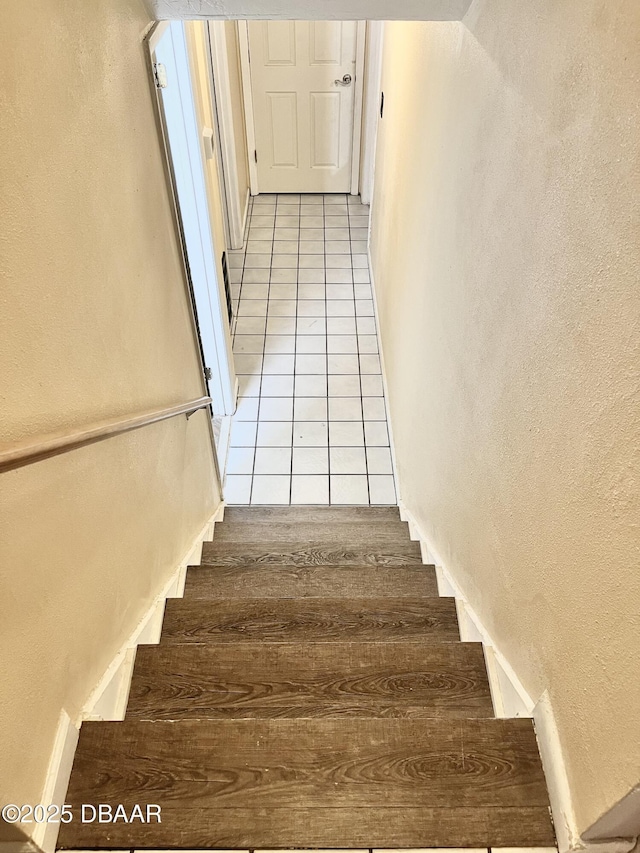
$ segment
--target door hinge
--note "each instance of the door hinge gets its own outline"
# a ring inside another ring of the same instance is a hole
[[[258,161],[257,150],[254,150],[254,159],[257,164]]]
[[[211,368],[207,367],[204,367],[204,375],[206,380],[211,380],[212,378],[212,372]]]
[[[158,89],[162,89],[168,87],[168,80],[167,76],[166,67],[161,63],[154,63],[153,67],[154,73],[155,84]]]

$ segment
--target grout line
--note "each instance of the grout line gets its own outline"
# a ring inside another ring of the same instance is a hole
[[[258,443],[258,432],[260,424],[260,412],[262,404],[262,383],[264,375],[264,360],[266,348],[266,329],[268,316],[271,270],[270,264],[268,279],[266,309],[264,317],[264,332],[262,350],[262,357],[260,365],[260,377],[259,381],[260,387],[258,401],[258,411],[256,417],[256,431],[254,441],[254,447],[252,471],[249,498],[249,505],[251,505],[253,494],[255,479],[255,472]],[[273,256],[273,245],[275,237],[275,212],[274,215],[274,228],[272,234],[272,248],[271,259]]]
[[[360,409],[362,418],[363,444],[363,450],[365,462],[365,468],[368,503],[371,506],[371,495],[367,449],[363,400],[362,371],[360,345],[357,330],[357,303],[355,291],[355,284],[353,272],[353,254],[351,236],[351,216],[349,213],[349,205],[347,205],[347,211],[349,235],[349,243],[351,262],[351,271],[354,311],[354,319],[356,330],[356,347],[358,360],[360,397]]]
[[[290,474],[289,505],[292,505],[293,469],[293,455],[295,414],[296,406],[296,373],[298,349],[297,344],[298,310],[300,282],[300,251],[301,229],[301,202],[298,208],[298,249],[296,269],[296,286],[295,309],[294,334],[293,386],[292,393],[291,432]]]
[[[240,284],[238,294],[238,308],[234,320],[233,329],[232,344],[235,343],[235,339],[237,332],[237,326],[240,310],[240,305],[242,297],[242,293],[244,274],[246,263],[246,252],[248,241],[248,235],[244,247],[242,269],[241,267]],[[229,267],[229,254],[227,251],[227,264]]]
[[[324,285],[324,303],[325,325],[325,368],[326,374],[325,378],[326,386],[326,418],[327,440],[326,452],[327,466],[327,497],[328,505],[331,506],[331,453],[330,430],[330,418],[329,365],[328,340],[328,307],[327,284],[327,271],[326,262],[327,232],[325,212],[326,209],[325,198],[323,194],[322,204],[323,236],[323,254],[325,266]]]
[[[258,417],[258,412],[256,412],[256,435],[254,438],[251,471],[249,487],[248,505],[250,505],[253,482],[253,474],[255,466],[255,461],[256,449],[255,447],[257,439]],[[250,214],[250,229],[252,223],[254,207],[252,202],[252,206]],[[259,396],[260,390],[258,392],[258,409],[259,411],[260,398]],[[246,253],[245,255],[245,264],[246,262]],[[248,247],[248,241],[247,242],[247,249]],[[244,272],[243,274],[243,280],[244,278]]]

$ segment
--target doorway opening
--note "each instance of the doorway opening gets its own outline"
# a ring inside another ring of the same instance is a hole
[[[213,337],[229,333],[229,373],[238,377],[238,402],[228,418],[228,449],[219,455],[225,499],[230,504],[396,504],[396,496],[369,258],[369,226],[380,81],[381,23],[342,21],[251,21],[172,22],[181,32],[174,38],[190,57],[197,142],[204,167],[203,192],[217,197],[208,203],[211,258],[224,255],[231,308],[228,323],[221,284],[208,305],[220,315]]]
[[[205,99],[198,98],[197,80],[202,77],[198,64],[201,60],[195,42],[189,43],[188,33],[182,21],[158,24],[149,40],[152,80],[156,94],[172,188],[185,267],[199,339],[204,377],[213,403],[214,431],[219,470],[224,471],[231,417],[236,407],[237,387],[231,342],[232,298],[227,259],[218,209],[211,165],[215,155],[214,130],[204,108]]]

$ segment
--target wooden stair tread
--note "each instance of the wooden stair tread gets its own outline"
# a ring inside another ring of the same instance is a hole
[[[59,847],[93,847],[166,848],[231,847],[248,849],[281,846],[353,847],[450,846],[548,846],[554,844],[548,798],[531,720],[280,719],[262,720],[85,723],[82,728],[66,801],[73,806],[77,819],[61,827]],[[162,823],[81,823],[76,812],[80,804],[121,803],[127,808],[151,802],[162,805]]]
[[[428,639],[448,642],[460,640],[454,598],[396,598],[324,599],[311,597],[300,599],[263,598],[259,599],[167,599],[161,643],[216,643],[249,641],[290,642],[313,641],[319,642],[356,641],[414,642]]]
[[[262,644],[148,646],[138,649],[126,718],[153,720],[245,718],[263,719],[279,717],[296,718],[340,716],[383,717],[493,717],[493,711],[482,647],[480,643],[388,644],[378,643]]]
[[[242,565],[247,566],[256,564],[275,565],[298,565],[353,566],[376,565],[389,566],[422,565],[419,543],[410,540],[393,542],[375,542],[372,537],[370,544],[359,547],[342,546],[326,542],[298,541],[287,543],[237,543],[213,541],[203,543],[202,565]]]
[[[548,810],[540,807],[450,808],[433,808],[427,804],[420,807],[388,808],[382,812],[377,808],[269,808],[260,811],[259,821],[251,808],[218,809],[202,807],[184,808],[167,823],[125,828],[119,823],[115,833],[108,824],[100,832],[94,824],[79,825],[77,807],[75,820],[61,828],[57,849],[93,850],[130,848],[129,842],[135,844],[136,851],[163,851],[168,849],[202,851],[212,849],[247,850],[253,846],[262,850],[326,850],[332,848],[366,850],[368,845],[382,850],[447,848],[488,848],[492,842],[495,848],[514,848],[555,847],[556,842]]]
[[[404,521],[380,521],[375,524],[356,522],[349,523],[264,521],[250,524],[225,521],[216,527],[214,542],[220,544],[224,542],[249,544],[305,542],[328,543],[348,549],[356,547],[369,546],[373,543],[405,543],[410,542],[408,526]]]
[[[209,598],[213,599],[251,597],[301,598],[306,597],[337,598],[354,598],[392,596],[437,597],[438,593],[435,569],[431,566],[406,566],[392,567],[370,566],[276,566],[269,564],[254,564],[247,566],[201,566],[189,568],[186,579],[185,598]]]
[[[381,521],[401,521],[398,507],[380,507],[358,506],[333,507],[325,506],[279,506],[239,507],[226,507],[224,513],[224,522],[245,523],[253,524],[263,522],[324,522],[339,523],[366,522],[375,525]]]

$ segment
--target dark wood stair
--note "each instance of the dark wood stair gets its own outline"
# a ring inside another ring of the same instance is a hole
[[[467,643],[430,643],[396,644],[381,642],[355,643],[287,643],[281,645],[234,643],[220,648],[216,643],[196,646],[175,645],[142,648],[138,651],[126,718],[140,720],[341,717],[345,716],[430,718],[435,717],[484,718],[492,716],[492,706],[481,644]]]
[[[388,567],[374,566],[351,566],[331,567],[319,565],[303,566],[280,564],[275,572],[272,564],[255,563],[248,566],[216,566],[204,565],[187,576],[185,596],[189,598],[222,599],[255,598],[258,591],[262,598],[290,598],[297,599],[309,597],[354,599],[384,597],[436,597],[438,593],[435,572],[424,565],[398,566],[391,571]]]
[[[82,823],[77,819],[61,827],[59,848],[182,849],[512,847],[551,846],[555,843],[546,788],[531,720],[494,718],[481,644],[460,642],[454,599],[438,598],[434,567],[421,564],[420,553],[394,508],[265,508],[228,508],[212,542],[204,545],[202,566],[189,569],[184,599],[168,599],[160,645],[139,647],[125,721],[83,724],[67,799],[77,813],[80,804],[161,805],[162,823]]]
[[[380,566],[390,568],[422,565],[419,544],[408,540],[395,542],[386,538],[378,539],[372,530],[370,542],[359,546],[342,547],[334,540],[294,541],[287,543],[281,541],[243,544],[238,542],[220,542],[204,543],[202,559],[202,565],[233,567],[276,566],[321,566],[338,568],[349,567]]]
[[[460,641],[454,601],[450,599],[375,598],[341,599],[308,597],[301,599],[228,599],[223,601],[199,599],[171,599],[167,601],[161,643],[236,643],[241,641],[278,643],[287,642],[351,642],[355,641],[418,642],[432,636],[438,641]]]

